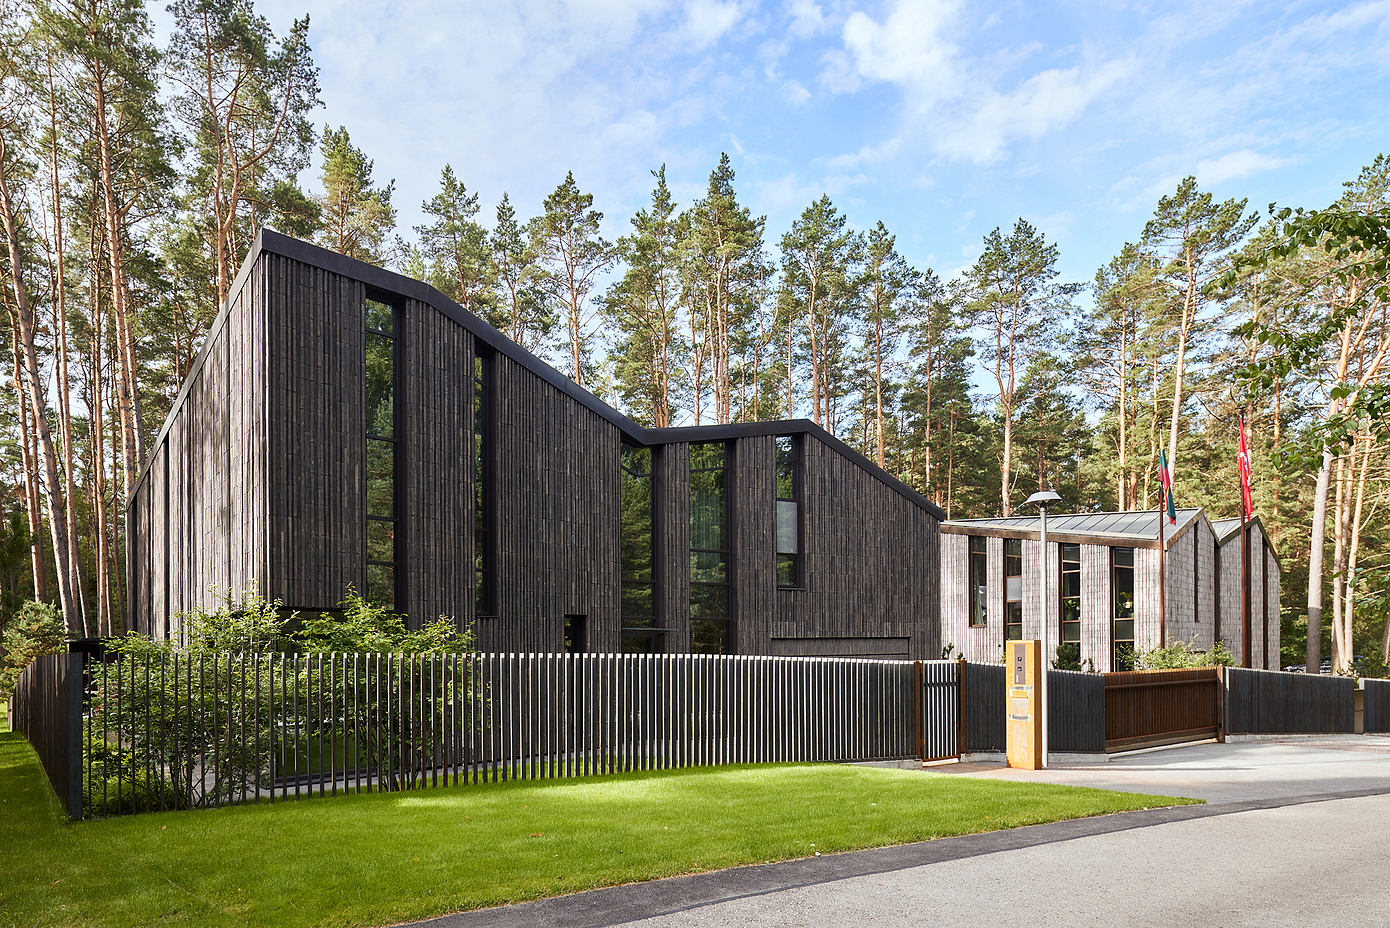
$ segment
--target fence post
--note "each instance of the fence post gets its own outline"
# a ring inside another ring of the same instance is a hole
[[[966,739],[967,727],[967,716],[966,682],[968,663],[963,655],[957,658],[956,667],[957,694],[958,700],[956,743],[956,756],[958,760],[967,751]]]
[[[1216,695],[1217,725],[1217,743],[1226,743],[1226,692],[1227,682],[1226,667],[1222,665],[1217,665],[1217,691]]]
[[[916,755],[919,760],[925,759],[925,744],[924,721],[922,706],[924,696],[923,681],[923,666],[921,661],[913,661],[913,693],[914,727],[916,739]]]
[[[85,655],[78,653],[71,653],[62,657],[67,664],[63,682],[66,688],[65,710],[66,714],[64,735],[66,740],[65,760],[67,768],[66,795],[61,797],[72,819],[81,821],[83,808],[84,760],[82,741]]]

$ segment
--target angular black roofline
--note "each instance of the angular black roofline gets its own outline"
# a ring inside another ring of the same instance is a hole
[[[369,287],[425,303],[468,330],[471,334],[619,429],[626,441],[646,446],[695,441],[711,441],[776,434],[807,434],[819,440],[942,522],[946,517],[944,510],[815,423],[804,419],[656,429],[643,427],[603,401],[474,314],[466,310],[428,284],[263,227],[258,232],[228,292],[227,300],[218,312],[151,448],[157,448],[164,440],[229,313],[231,303],[237,299],[261,253],[271,253],[357,280]],[[140,485],[145,481],[154,458],[151,454],[126,500],[127,509]]]

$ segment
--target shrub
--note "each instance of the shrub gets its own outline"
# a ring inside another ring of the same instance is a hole
[[[1216,666],[1234,666],[1236,662],[1234,656],[1222,641],[1218,641],[1210,650],[1197,650],[1194,638],[1192,642],[1177,641],[1165,647],[1153,649],[1141,654],[1134,669],[1142,670],[1180,669]]]
[[[60,653],[67,649],[66,631],[56,608],[50,604],[33,601],[28,601],[23,604],[9,623],[0,643],[5,653],[0,663],[0,698],[7,699],[12,695],[20,674],[35,658],[45,654]]]
[[[1080,658],[1080,644],[1076,642],[1065,642],[1058,645],[1055,658],[1052,663],[1052,669],[1067,671],[1082,671],[1090,673],[1096,672],[1093,660],[1088,657],[1084,666]]]

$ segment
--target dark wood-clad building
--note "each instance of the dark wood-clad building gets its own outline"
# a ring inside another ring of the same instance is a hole
[[[130,627],[157,638],[181,638],[180,613],[252,587],[302,614],[335,610],[349,586],[419,622],[443,615],[475,630],[483,650],[695,651],[756,654],[931,657],[938,651],[939,508],[808,420],[658,430],[642,428],[425,284],[266,230],[259,235],[156,442],[127,510]]]
[[[1209,520],[1202,509],[1180,509],[1174,526],[1165,521],[1161,558],[1157,511],[1050,515],[1048,520],[1049,570],[1046,595],[1049,642],[1073,648],[1075,657],[1101,671],[1127,669],[1137,653],[1182,640],[1204,650],[1221,640],[1241,664],[1247,647],[1241,605],[1240,519]],[[942,644],[973,661],[999,661],[1007,640],[1040,637],[1040,524],[1036,516],[948,521],[942,524]],[[1280,656],[1279,561],[1257,515],[1246,524],[1250,540],[1249,666],[1277,670]]]

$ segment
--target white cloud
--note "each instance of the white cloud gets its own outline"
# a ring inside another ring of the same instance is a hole
[[[782,85],[783,98],[794,105],[800,105],[806,103],[812,96],[809,90],[802,84],[798,80],[786,80]]]
[[[718,0],[696,0],[686,7],[686,17],[683,34],[695,49],[703,49],[717,41],[737,23],[741,15],[738,3],[733,0],[722,2]]]
[[[826,55],[820,82],[833,92],[855,92],[864,82],[892,84],[900,90],[904,133],[921,139],[930,150],[947,159],[983,163],[999,159],[1013,140],[1038,138],[1070,125],[1091,104],[1133,70],[1133,62],[1125,58],[1084,62],[1070,67],[1054,67],[1011,79],[1043,47],[1034,39],[1015,48],[997,47],[982,56],[972,56],[955,40],[980,29],[968,22],[964,10],[954,0],[898,0],[880,21],[861,11],[850,15],[843,28],[843,50]]]
[[[809,38],[825,30],[829,24],[819,5],[812,0],[791,0],[787,8],[791,21],[788,30],[792,36],[803,39]]]
[[[1217,158],[1198,161],[1194,173],[1201,186],[1214,187],[1229,181],[1240,179],[1280,167],[1287,163],[1285,159],[1268,155],[1247,148],[1227,153]]]

